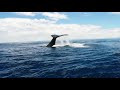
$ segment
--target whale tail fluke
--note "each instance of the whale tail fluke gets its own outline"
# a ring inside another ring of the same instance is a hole
[[[47,46],[48,47],[53,47],[51,46],[55,45],[56,39],[59,37],[63,36],[67,36],[69,34],[57,35],[53,34],[55,35],[50,35],[53,37],[51,41]]]
[[[53,34],[55,35],[50,35],[54,38],[57,38],[63,36],[67,36],[69,34],[57,35]]]

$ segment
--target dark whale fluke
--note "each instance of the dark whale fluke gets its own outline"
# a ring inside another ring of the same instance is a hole
[[[53,47],[51,46],[55,45],[56,40],[57,38],[62,36],[66,36],[68,34],[65,34],[61,35],[50,35],[53,37],[51,41],[50,42],[46,47]]]

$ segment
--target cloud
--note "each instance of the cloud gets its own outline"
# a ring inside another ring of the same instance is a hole
[[[110,12],[110,14],[119,15],[120,15],[120,12]]]
[[[59,20],[64,19],[68,19],[67,15],[61,13],[55,12],[12,12],[18,15],[27,16],[32,16],[41,15],[47,17],[47,21],[48,20],[56,22]]]
[[[0,19],[0,43],[7,42],[20,42],[37,41],[42,41],[51,40],[51,34],[69,34],[69,38],[72,40],[73,39],[89,39],[106,38],[115,38],[120,37],[120,28],[106,29],[105,29],[101,26],[94,25],[88,24],[89,25],[73,24],[58,24],[53,21],[53,20],[42,19],[38,19],[20,18],[2,18],[4,19]]]
[[[41,13],[43,16],[46,16],[53,20],[54,20],[67,19],[68,18],[67,15],[56,12],[45,12]]]
[[[34,16],[38,13],[34,12],[13,12],[18,15],[29,16]]]
[[[14,12],[15,14],[25,16],[34,16],[40,14],[49,18],[50,19],[54,20],[67,19],[68,18],[67,15],[56,12]]]
[[[44,30],[46,26],[46,25],[54,23],[54,22],[49,20],[43,19],[37,19],[21,18],[3,18],[5,19],[0,19],[0,42],[20,42],[29,41],[44,40],[44,34],[46,37],[45,36],[45,40],[47,36],[46,34],[48,33],[45,31]]]

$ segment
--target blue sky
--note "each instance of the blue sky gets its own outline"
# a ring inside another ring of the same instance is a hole
[[[119,22],[120,24],[120,14],[112,14],[109,12],[59,12],[65,14],[70,18],[66,20],[61,20],[56,23],[71,24],[89,24],[100,25],[104,27],[105,28],[114,28],[118,27],[116,28],[120,27]],[[18,18],[38,18],[36,19],[44,18],[48,18],[44,16],[40,14],[39,14],[35,16],[26,16],[18,15],[12,12],[0,12],[0,18],[9,18],[7,17],[13,18],[17,17]]]
[[[67,15],[68,15],[70,19],[65,21],[65,23],[69,23],[84,24],[89,24],[100,25],[104,27],[105,28],[111,28],[120,27],[119,22],[120,24],[120,15],[112,14],[111,14],[108,12],[74,12],[72,13],[67,13]]]
[[[70,39],[90,39],[109,38],[120,38],[120,24],[119,26],[120,20],[120,12],[0,12],[0,43],[3,42],[19,42],[36,41],[34,40],[39,41],[49,40],[51,39],[50,35],[53,34],[70,34],[68,35],[72,38]]]

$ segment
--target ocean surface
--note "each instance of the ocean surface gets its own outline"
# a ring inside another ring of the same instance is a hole
[[[52,48],[44,47],[49,43],[47,42],[41,42],[21,43],[1,43],[0,46],[0,78],[120,78],[120,39],[101,39],[97,40],[93,39],[95,40],[78,40],[70,41],[69,44],[62,44],[58,43]]]

